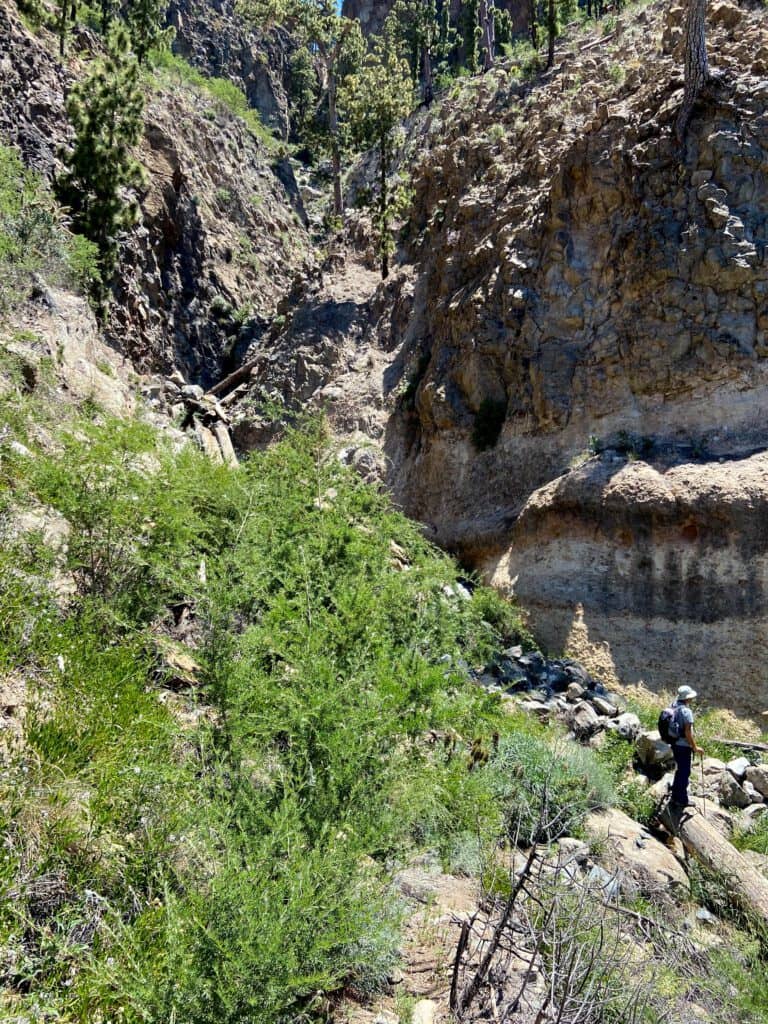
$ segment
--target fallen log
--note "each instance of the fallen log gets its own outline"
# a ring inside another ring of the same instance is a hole
[[[747,861],[734,846],[711,825],[701,812],[701,802],[695,807],[677,809],[667,802],[659,812],[660,820],[671,834],[679,837],[687,851],[694,856],[707,868],[725,879],[734,902],[748,915],[768,927],[768,880]]]
[[[262,354],[246,362],[226,377],[210,388],[206,393],[207,396],[217,396],[230,390],[235,386],[249,377],[251,370],[255,368],[263,357]]]
[[[725,746],[746,750],[751,750],[763,752],[768,752],[768,744],[766,743],[722,739],[716,736],[713,741]]]

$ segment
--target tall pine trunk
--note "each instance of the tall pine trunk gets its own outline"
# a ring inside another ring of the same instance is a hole
[[[429,44],[425,43],[422,50],[422,94],[424,105],[429,106],[433,102],[434,96],[434,83],[431,54]]]
[[[388,163],[388,145],[386,136],[382,136],[380,140],[380,195],[379,200],[381,271],[382,279],[386,279],[389,275],[389,218],[387,185]]]
[[[483,71],[488,71],[493,67],[494,61],[495,39],[493,9],[491,0],[481,0],[480,7],[480,21],[482,32],[483,66]]]
[[[327,63],[329,125],[331,140],[332,171],[334,196],[333,208],[334,216],[338,217],[342,215],[343,207],[343,200],[341,182],[341,164],[337,102],[337,82],[332,60]]]
[[[557,21],[556,0],[548,0],[547,19],[548,41],[548,49],[547,68],[552,68],[554,61],[555,47],[555,43],[557,31]]]
[[[705,23],[707,0],[688,0],[685,30],[685,84],[683,102],[676,123],[676,133],[679,141],[683,143],[693,109],[702,88],[709,78]]]
[[[539,0],[529,0],[529,4],[530,34],[533,47],[538,51],[539,41],[538,1]]]

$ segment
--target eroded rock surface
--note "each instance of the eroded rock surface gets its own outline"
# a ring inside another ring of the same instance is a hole
[[[413,120],[399,166],[411,173],[415,197],[393,274],[378,290],[358,294],[354,360],[319,359],[309,331],[278,339],[284,394],[327,405],[340,433],[348,433],[369,354],[380,373],[382,392],[371,438],[383,433],[388,483],[399,503],[426,526],[428,534],[530,607],[532,627],[552,653],[570,652],[607,680],[673,687],[688,678],[707,696],[755,713],[765,709],[761,677],[768,669],[768,624],[763,583],[766,425],[763,410],[768,393],[768,115],[768,23],[752,5],[724,3],[713,12],[710,36],[712,63],[722,72],[695,110],[684,151],[675,142],[673,124],[682,98],[681,9],[659,4],[620,17],[610,40],[585,37],[562,44],[552,72],[533,85],[498,70],[474,80]],[[350,204],[376,172],[376,156],[369,156],[349,181]],[[732,684],[732,664],[748,649],[751,675],[741,693]],[[364,220],[351,213],[359,254],[371,261]],[[318,374],[312,383],[303,370],[312,362]]]
[[[212,382],[226,372],[241,341],[241,326],[250,319],[250,334],[258,334],[297,275],[306,275],[313,258],[290,165],[215,98],[166,74],[157,73],[157,86],[151,89],[145,115],[145,135],[137,155],[146,169],[146,181],[138,196],[143,216],[122,241],[115,302],[109,329],[111,340],[141,371],[181,369],[186,379]],[[51,180],[60,166],[60,150],[71,139],[64,103],[72,77],[56,58],[56,38],[44,29],[33,35],[20,18],[15,4],[0,0],[0,139],[19,148],[25,162]],[[79,52],[97,44],[96,37],[81,28],[72,40],[70,61],[80,75]],[[262,54],[266,68],[271,58],[266,48]]]

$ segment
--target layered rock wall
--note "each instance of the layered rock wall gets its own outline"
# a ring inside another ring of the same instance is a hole
[[[376,294],[359,297],[369,325],[355,327],[380,373],[382,403],[373,428],[382,431],[387,483],[402,506],[439,542],[519,598],[531,612],[530,625],[550,652],[569,650],[609,677],[659,688],[690,682],[710,697],[749,713],[768,708],[764,523],[768,485],[762,453],[768,446],[768,91],[768,23],[757,5],[720,3],[710,7],[709,36],[712,64],[721,72],[697,104],[684,149],[674,138],[674,122],[682,97],[682,10],[659,4],[622,14],[611,37],[573,37],[559,48],[554,69],[533,83],[501,69],[463,84],[433,109],[412,119],[399,170],[410,174],[415,195],[394,274]],[[301,371],[317,357],[305,330],[301,338],[284,335],[264,379],[282,378],[282,394],[323,402],[342,433],[365,420],[353,415],[356,373],[340,341],[333,357],[314,362],[315,380]],[[377,176],[375,154],[362,164],[349,195]],[[731,677],[738,659],[748,664],[738,688]]]

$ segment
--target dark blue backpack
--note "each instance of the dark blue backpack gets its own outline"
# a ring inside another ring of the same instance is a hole
[[[683,734],[683,729],[679,714],[679,707],[671,706],[666,708],[660,713],[658,721],[658,729],[661,739],[668,744],[673,745],[680,739]]]

